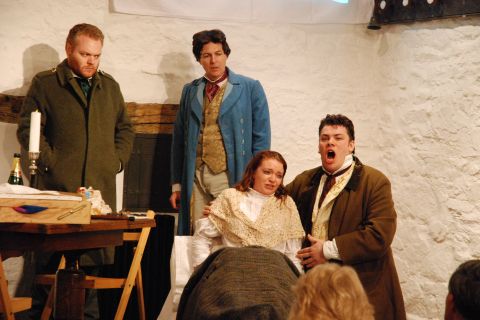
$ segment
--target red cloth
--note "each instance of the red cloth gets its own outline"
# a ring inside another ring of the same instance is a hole
[[[212,82],[207,79],[207,81],[205,89],[205,94],[206,94],[209,101],[210,102],[212,101],[218,91],[220,87],[219,87],[218,83],[220,83],[226,79],[228,75],[226,71],[220,78],[213,82]]]

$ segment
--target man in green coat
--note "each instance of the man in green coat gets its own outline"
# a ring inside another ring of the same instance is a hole
[[[402,293],[394,262],[391,246],[396,230],[396,214],[392,197],[390,181],[381,172],[371,167],[364,165],[354,156],[355,144],[354,127],[352,121],[343,115],[328,115],[320,122],[319,133],[319,152],[321,156],[322,166],[304,172],[297,176],[286,188],[298,207],[303,226],[308,236],[304,246],[297,255],[307,269],[316,265],[331,262],[349,265],[355,269],[375,310],[375,320],[402,320],[406,318]]]
[[[108,74],[98,70],[104,37],[102,31],[95,26],[87,24],[78,24],[71,29],[67,38],[65,47],[67,58],[54,69],[37,74],[34,78],[23,105],[17,132],[18,139],[23,149],[28,150],[31,112],[37,110],[41,113],[40,156],[38,162],[38,188],[70,192],[76,192],[79,187],[91,187],[101,191],[102,197],[115,213],[116,209],[116,176],[124,167],[131,153],[134,137],[134,133],[118,83]],[[80,261],[81,265],[93,265],[105,263],[113,263],[113,250],[95,250],[83,255]],[[50,260],[48,265],[55,265]]]

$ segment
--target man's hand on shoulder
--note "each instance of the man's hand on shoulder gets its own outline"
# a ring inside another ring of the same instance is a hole
[[[213,203],[213,201],[210,201],[208,205],[205,205],[203,210],[202,213],[203,217],[207,217],[211,214],[212,210],[211,212],[211,207]]]

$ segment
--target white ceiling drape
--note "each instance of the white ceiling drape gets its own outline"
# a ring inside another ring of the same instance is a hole
[[[158,16],[205,20],[228,20],[259,23],[289,23],[312,24],[330,23],[355,24],[368,23],[373,11],[374,0],[111,0],[113,10],[120,13],[140,15]]]

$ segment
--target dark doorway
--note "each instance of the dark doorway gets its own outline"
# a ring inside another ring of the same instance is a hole
[[[137,133],[135,140],[131,157],[129,162],[125,170],[124,182],[123,205],[125,209],[132,211],[145,211],[150,209],[156,212],[170,212],[174,211],[170,205],[168,200],[171,193],[170,178],[170,151],[172,136],[169,134],[141,134]]]

